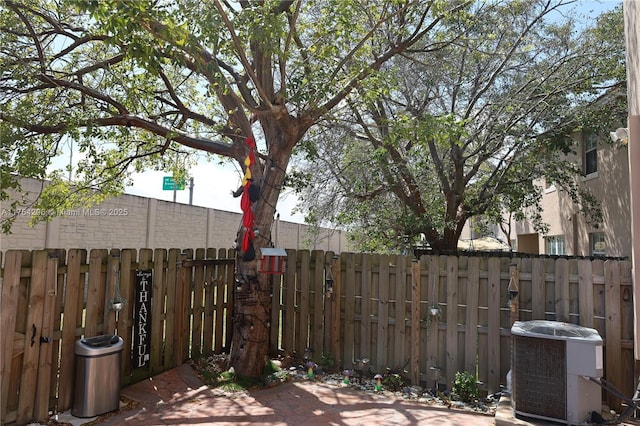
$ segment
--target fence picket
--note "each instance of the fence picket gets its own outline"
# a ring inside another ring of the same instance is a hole
[[[52,355],[51,362],[53,368],[50,368],[49,389],[47,396],[48,399],[50,395],[56,395],[58,392],[58,377],[59,372],[58,367],[61,362],[61,343],[62,308],[65,282],[65,275],[66,271],[64,267],[66,260],[66,250],[55,250],[54,252],[58,258],[55,268],[56,292],[52,330],[51,351]]]
[[[458,256],[447,256],[447,274],[446,281],[447,285],[446,302],[446,357],[445,361],[447,377],[453,377],[458,369],[457,363],[458,359],[458,267]]]
[[[179,317],[179,327],[176,327],[176,344],[179,349],[176,356],[176,361],[177,365],[182,364],[189,356],[189,342],[191,335],[191,295],[193,283],[193,273],[192,268],[185,267],[183,266],[180,271],[180,277],[179,281],[181,284],[177,289],[179,296],[176,306],[176,317]],[[192,249],[183,250],[182,257],[182,261],[193,259],[194,254]]]
[[[223,344],[216,346],[214,330],[214,320],[220,320],[219,313],[222,310],[220,302],[220,309],[216,309],[216,292],[219,292],[223,284],[223,277],[217,274],[217,265],[207,265],[205,269],[204,307],[203,332],[203,354],[209,355],[215,352],[219,353]],[[208,248],[206,257],[210,259],[217,259],[216,249]]]
[[[391,360],[388,359],[389,343],[389,275],[390,274],[389,267],[390,259],[389,255],[380,255],[378,265],[379,269],[378,298],[378,314],[377,335],[378,339],[376,344],[377,354],[376,364],[378,371],[388,367],[395,368],[400,366],[390,365]]]
[[[132,382],[131,374],[133,369],[132,356],[132,340],[133,314],[135,303],[135,285],[134,281],[135,269],[135,263],[137,263],[137,251],[132,249],[125,249],[121,251],[120,278],[120,291],[124,301],[123,309],[118,314],[118,334],[127,344],[124,345],[121,362],[122,378],[123,384],[128,384]]]
[[[226,278],[225,283],[226,293],[226,298],[224,311],[225,315],[224,318],[233,318],[234,300],[234,293],[232,290],[235,277],[235,262],[225,264],[224,269]],[[224,329],[225,329],[224,342],[224,350],[229,352],[230,350],[232,339],[232,321],[225,320]],[[223,253],[222,258],[235,259],[237,255],[236,250],[229,249],[220,253]]]
[[[465,371],[472,372],[476,369],[478,343],[477,339],[478,335],[478,297],[480,273],[480,259],[477,257],[471,257],[468,262],[467,277],[467,290],[465,316],[465,342],[464,351],[465,355],[464,362]]]
[[[488,262],[488,338],[488,368],[487,372],[488,382],[488,391],[491,393],[498,391],[500,382],[500,361],[500,303],[501,299],[500,284],[500,258],[490,258]]]
[[[619,356],[621,343],[621,318],[619,309],[620,307],[620,272],[619,263],[615,261],[607,261],[604,263],[605,275],[605,312],[606,324],[604,340],[606,344],[605,349],[606,371],[611,376],[607,376],[607,380],[617,388],[621,390],[622,374],[622,370]],[[609,397],[612,406],[618,406],[622,401],[618,398]]]
[[[193,295],[192,325],[193,329],[192,336],[192,352],[193,356],[201,356],[203,352],[202,330],[203,326],[204,298],[205,268],[203,264],[196,264],[194,268]],[[203,260],[205,257],[205,249],[196,249],[195,260]]]
[[[98,335],[101,330],[99,327],[99,319],[103,317],[104,307],[105,282],[103,278],[103,265],[106,261],[107,251],[100,249],[93,249],[90,253],[88,280],[89,280],[86,295],[86,310],[84,330],[84,337],[90,337]]]
[[[569,322],[569,264],[567,259],[560,258],[555,263],[555,295],[556,293],[555,303],[556,321]]]
[[[579,303],[579,321],[581,325],[592,328],[594,323],[593,318],[593,297],[594,299],[593,288],[592,263],[589,259],[582,259],[578,261],[578,289],[579,293],[578,297]]]
[[[343,365],[342,356],[343,352],[341,343],[343,342],[341,330],[342,330],[341,324],[342,300],[342,266],[344,257],[342,255],[337,257],[332,264],[333,286],[333,293],[331,299],[332,306],[331,329],[331,350],[335,361],[337,365]]]
[[[58,261],[57,254],[48,254],[45,272],[45,281],[42,320],[40,327],[39,353],[37,370],[38,372],[35,396],[34,419],[47,419],[49,408],[49,397],[51,389],[53,350],[53,329],[57,295],[57,273]]]
[[[413,259],[411,265],[411,317],[410,342],[411,346],[410,351],[410,371],[412,383],[420,383],[420,333],[421,329],[420,318],[420,304],[421,298],[420,287],[420,261],[417,259]]]
[[[180,249],[169,249],[168,253],[164,250],[160,252],[156,250],[155,254],[156,258],[153,270],[153,302],[151,306],[151,318],[164,319],[160,321],[153,320],[151,331],[151,339],[152,357],[155,353],[157,361],[151,365],[161,365],[163,369],[168,369],[176,360],[176,337],[177,333],[175,319],[177,306],[176,295],[176,287],[178,283],[178,274],[177,265],[180,260]],[[163,354],[161,348],[164,341],[164,354]],[[154,332],[153,327],[160,328]],[[162,363],[159,358],[164,355]],[[164,328],[164,337],[161,329]],[[158,257],[162,256],[162,262]]]
[[[333,282],[332,267],[334,260],[334,253],[330,251],[324,253],[325,282],[326,286],[325,290],[324,309],[324,335],[323,346],[328,357],[333,360],[336,355],[333,351],[332,342],[332,329],[333,307],[334,307],[332,290],[333,291]]]
[[[311,294],[310,293],[311,286],[310,285],[310,253],[307,249],[299,252],[298,273],[298,277],[300,284],[300,290],[298,306],[299,310],[297,314],[298,322],[299,326],[297,335],[299,340],[296,343],[296,350],[298,354],[304,354],[305,348],[310,347],[309,338],[309,307]]]
[[[545,291],[546,287],[545,280],[545,264],[544,259],[537,258],[532,261],[532,280],[531,278],[532,286],[532,319],[535,320],[537,319],[542,320],[546,319]]]
[[[19,251],[10,251],[6,253],[4,269],[2,291],[2,309],[0,312],[0,322],[6,332],[0,333],[0,353],[1,355],[0,374],[1,393],[0,398],[0,418],[7,419],[8,403],[8,398],[11,381],[12,361],[14,357],[14,345],[18,340],[16,331],[16,320],[17,322],[16,308],[19,303],[20,277],[23,252]],[[20,338],[23,348],[25,337],[23,333]]]
[[[106,296],[104,299],[104,316],[103,321],[104,327],[103,334],[115,334],[116,330],[116,315],[112,308],[112,302],[115,298],[115,291],[117,275],[119,274],[120,255],[120,251],[116,249],[112,249],[110,255],[107,260],[106,279]]]
[[[270,353],[276,353],[281,349],[280,344],[280,313],[283,307],[281,299],[282,289],[282,276],[273,274],[269,277],[271,284],[272,307],[271,312],[269,336],[270,334],[270,345],[269,349]]]
[[[407,341],[406,336],[407,302],[407,295],[406,291],[407,281],[407,264],[406,266],[407,256],[397,255],[394,260],[395,268],[395,293],[394,314],[395,320],[392,334],[394,337],[393,348],[394,346],[393,355],[394,359],[393,364],[396,366],[401,367],[405,365],[407,361]]]
[[[434,381],[438,382],[438,379],[442,377],[439,372],[441,367],[439,361],[439,340],[438,336],[439,324],[439,277],[440,271],[437,256],[426,256],[426,261],[428,269],[428,280],[427,299],[429,308],[427,314],[428,318],[427,331],[428,335],[426,353],[428,372],[433,372]],[[431,313],[432,309],[435,310],[436,313]]]
[[[372,282],[371,259],[369,255],[361,255],[359,257],[362,271],[361,272],[361,289],[360,324],[359,333],[362,350],[360,351],[363,355],[370,356],[373,352],[371,341],[372,324],[371,317],[371,305],[372,295],[371,290]]]
[[[355,286],[356,276],[355,255],[349,252],[345,257],[346,262],[345,279],[343,283],[345,297],[344,300],[344,323],[343,328],[344,332],[343,357],[343,363],[345,368],[349,369],[353,368],[353,360],[361,354],[354,354],[355,326]]]
[[[327,353],[323,345],[324,340],[323,323],[324,277],[324,252],[317,250],[312,251],[310,266],[312,267],[310,275],[311,281],[310,310],[311,319],[310,328],[310,342],[311,346],[317,354],[317,358]]]
[[[296,284],[297,286],[296,276],[297,252],[293,250],[287,250],[287,269],[285,275],[284,285],[285,297],[285,305],[283,319],[283,327],[284,333],[283,346],[285,354],[289,356],[293,355],[296,350],[295,347],[294,334],[297,326],[296,321],[295,307],[296,303]]]
[[[35,394],[37,387],[39,350],[40,346],[39,342],[41,335],[44,310],[44,302],[46,295],[46,273],[48,258],[48,252],[43,250],[33,252],[32,259],[31,280],[28,294],[27,331],[27,341],[25,347],[22,368],[21,386],[31,392],[21,392],[19,397],[17,422],[25,423],[34,419],[35,399]]]

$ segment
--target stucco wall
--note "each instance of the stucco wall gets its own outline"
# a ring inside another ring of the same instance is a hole
[[[589,234],[595,232],[604,232],[607,256],[618,257],[627,257],[631,255],[632,241],[630,237],[631,227],[629,170],[628,165],[628,147],[619,143],[612,144],[603,139],[598,144],[597,159],[598,171],[588,177],[578,176],[576,183],[581,187],[589,190],[595,198],[601,202],[602,216],[602,223],[587,223],[586,217],[572,201],[568,193],[555,186],[546,189],[541,202],[543,221],[549,225],[548,236],[560,235],[565,237],[565,255],[590,256]],[[546,254],[544,234],[537,234],[530,222],[513,222],[514,235],[510,238],[518,238],[518,252]],[[532,238],[538,238],[537,250]],[[574,160],[579,165],[580,152]],[[544,185],[543,180],[539,184]]]
[[[10,235],[0,234],[0,250],[19,249],[31,250],[49,248],[195,248],[229,248],[233,246],[242,216],[237,213],[125,194],[106,201],[89,209],[77,209],[65,212],[67,217],[57,217],[48,223],[40,223],[32,227],[28,224],[31,217],[40,212],[26,207],[19,210]],[[339,252],[347,250],[345,233],[324,228],[315,239],[307,225],[290,222],[276,221],[272,230],[272,239],[280,248],[301,249],[318,249]],[[40,191],[43,183],[34,179],[23,179],[23,190],[32,200]],[[4,216],[11,214],[9,207],[10,202],[0,202],[0,213]]]

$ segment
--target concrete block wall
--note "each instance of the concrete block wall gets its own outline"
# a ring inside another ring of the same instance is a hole
[[[56,217],[50,222],[29,226],[29,219],[39,211],[26,207],[19,209],[10,235],[0,234],[0,251],[15,249],[34,250],[48,248],[81,248],[85,249],[104,248],[231,248],[235,241],[238,228],[241,222],[241,214],[237,213],[131,195],[125,194],[105,201],[99,205],[90,208],[65,211],[66,216]],[[277,220],[272,231],[272,239],[278,247],[290,249],[316,249],[340,252],[348,249],[345,233],[324,228],[315,238],[307,225]],[[31,199],[35,199],[42,188],[43,182],[33,179],[22,179],[22,191]],[[10,201],[0,202],[0,212],[2,216],[10,215]]]

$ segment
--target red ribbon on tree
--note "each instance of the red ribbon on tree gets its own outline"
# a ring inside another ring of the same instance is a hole
[[[246,167],[244,176],[242,181],[243,189],[240,206],[243,213],[242,223],[245,229],[241,243],[241,248],[243,252],[247,252],[249,250],[251,243],[255,236],[254,229],[254,214],[252,208],[252,202],[250,196],[250,190],[252,183],[252,175],[251,168],[255,162],[255,151],[256,145],[252,134],[246,138],[245,143],[249,149],[249,152],[244,161]]]

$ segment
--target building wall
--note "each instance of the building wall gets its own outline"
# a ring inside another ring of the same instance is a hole
[[[603,217],[602,223],[594,224],[587,223],[585,216],[573,202],[568,194],[555,185],[549,186],[545,191],[542,201],[543,219],[549,226],[548,236],[565,236],[565,255],[591,256],[589,234],[596,232],[603,232],[605,237],[605,255],[613,257],[627,257],[631,255],[631,242],[630,190],[627,146],[617,143],[612,144],[602,138],[598,144],[597,155],[598,171],[592,175],[576,177],[579,185],[590,190],[596,199],[601,200]],[[549,254],[546,250],[545,235],[538,234],[529,222],[516,222],[513,227],[517,236],[511,235],[512,239],[517,238],[517,251],[529,253]],[[581,164],[582,146],[579,142],[579,154],[575,161]],[[537,239],[537,250],[533,239]]]
[[[16,220],[9,235],[0,234],[0,250],[18,249],[31,250],[50,248],[85,248],[231,248],[235,241],[238,228],[241,222],[241,214],[202,207],[125,194],[108,200],[91,208],[66,211],[66,217],[56,217],[50,222],[29,226],[29,220],[39,212],[25,207],[17,211]],[[292,222],[276,221],[272,230],[272,241],[279,247],[289,249],[317,249],[338,252],[348,250],[345,232],[322,228],[316,237],[309,226]],[[42,189],[42,182],[34,179],[22,179],[22,190],[32,201]],[[11,214],[9,201],[0,202],[0,215],[5,216]]]

